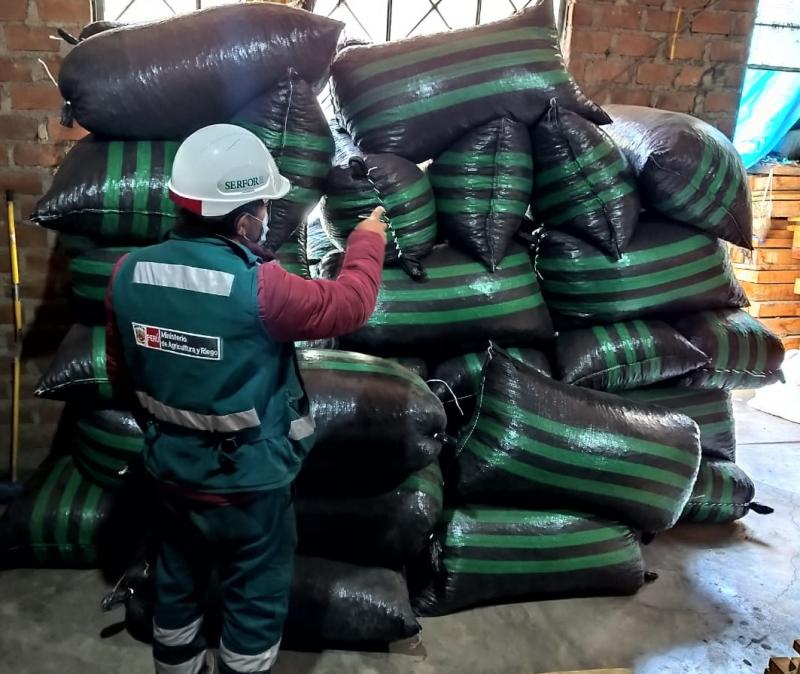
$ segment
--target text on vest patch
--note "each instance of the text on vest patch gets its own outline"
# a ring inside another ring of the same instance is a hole
[[[216,336],[202,335],[132,322],[136,344],[140,347],[162,351],[177,355],[207,360],[221,360],[221,339]]]

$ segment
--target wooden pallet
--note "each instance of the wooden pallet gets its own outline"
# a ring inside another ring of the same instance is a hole
[[[730,248],[731,261],[736,264],[737,269],[766,270],[791,270],[800,271],[800,260],[793,257],[793,250],[791,246],[791,239],[783,239],[784,247],[780,248],[756,248],[752,251],[732,246]]]
[[[798,317],[800,317],[800,301],[752,301],[747,310],[749,314],[757,318]]]
[[[791,164],[755,167],[748,177],[752,198],[754,232],[759,239],[766,239],[777,226],[776,220],[786,222],[791,218],[800,217],[800,164]]]
[[[796,657],[772,657],[769,661],[765,674],[796,674],[800,673],[800,658]],[[795,640],[793,646],[795,652],[800,654],[800,640]]]
[[[754,222],[754,231],[759,231],[760,237],[753,237],[753,250],[750,251],[730,245],[729,252],[735,274],[745,291],[751,303],[748,312],[781,338],[786,349],[797,348],[800,343],[800,295],[796,294],[800,286],[800,248],[795,248],[795,244],[800,244],[800,165],[795,175],[750,175],[749,179],[754,195],[763,194],[766,187],[771,184],[771,202],[765,213],[764,204],[754,203],[754,213],[764,214],[762,223]],[[778,204],[796,204],[798,211],[797,218],[777,217],[786,213]]]
[[[756,284],[763,284],[767,285],[778,284],[787,284],[793,287],[795,281],[799,275],[797,270],[792,269],[786,270],[769,270],[742,268],[737,265],[733,265],[736,277],[741,281]],[[788,299],[797,299],[789,297]]]

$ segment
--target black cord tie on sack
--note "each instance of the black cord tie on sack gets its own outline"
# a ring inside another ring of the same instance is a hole
[[[751,511],[761,515],[768,515],[774,513],[775,509],[767,505],[756,502],[752,502],[749,507]]]
[[[78,44],[80,40],[66,31],[62,28],[58,28],[57,31],[58,35],[68,44],[73,45],[73,46]]]

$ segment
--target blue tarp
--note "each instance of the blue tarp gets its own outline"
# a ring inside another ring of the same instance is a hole
[[[800,117],[800,73],[747,68],[733,142],[741,156],[746,168],[751,167],[777,146]]]

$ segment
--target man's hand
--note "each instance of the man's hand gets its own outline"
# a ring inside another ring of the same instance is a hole
[[[386,242],[386,233],[387,225],[381,220],[386,210],[381,206],[377,206],[372,212],[368,218],[361,221],[355,228],[358,231],[369,231],[379,233]]]

